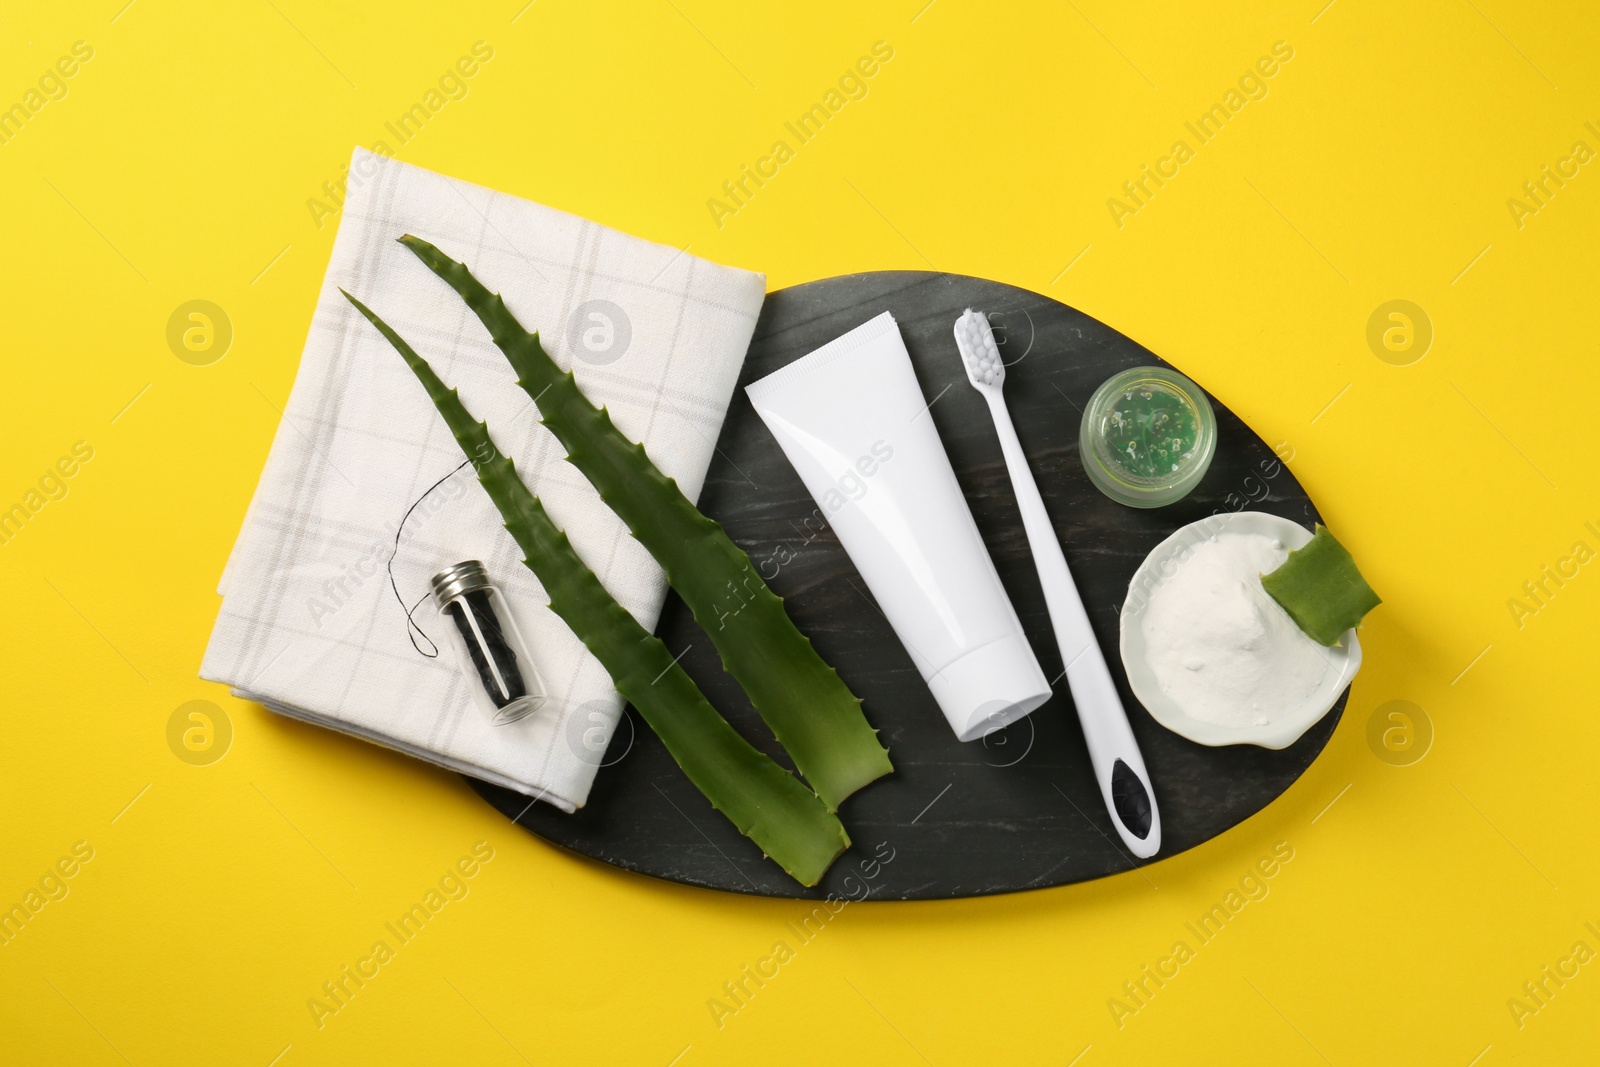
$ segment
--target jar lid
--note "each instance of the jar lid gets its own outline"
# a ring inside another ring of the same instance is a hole
[[[469,592],[488,588],[492,585],[484,565],[480,560],[467,560],[455,564],[435,574],[430,581],[432,593],[441,609],[457,598]]]

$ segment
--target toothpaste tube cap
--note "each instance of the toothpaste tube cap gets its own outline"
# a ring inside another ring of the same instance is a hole
[[[1030,645],[1022,635],[1014,634],[995,640],[966,653],[927,679],[930,689],[960,741],[977,740],[1020,719],[1047,701],[1052,693]]]

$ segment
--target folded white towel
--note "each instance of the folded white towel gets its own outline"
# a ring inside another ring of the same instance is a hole
[[[501,355],[465,304],[395,239],[416,233],[468,265],[577,377],[580,384],[693,500],[699,492],[763,300],[764,278],[622,234],[583,219],[357,149],[337,239],[284,416],[220,586],[223,601],[200,674],[278,712],[353,734],[573,810],[584,803],[622,704],[605,671],[555,614],[469,467],[454,472],[464,458],[408,367],[338,291],[343,286],[386,319],[462,396],[611,593],[648,629],[656,623],[665,592],[663,572],[565,456]],[[431,600],[424,599],[415,619],[444,653],[427,659],[413,645],[386,571],[401,519],[440,478],[446,479],[405,521],[392,571],[408,606],[426,594],[431,574],[462,559],[482,559],[511,604],[552,697],[543,711],[511,725],[491,727],[472,701]]]

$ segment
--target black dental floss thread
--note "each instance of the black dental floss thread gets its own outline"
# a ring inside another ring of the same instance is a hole
[[[530,694],[514,649],[495,610],[489,589],[474,589],[461,594],[449,602],[445,610],[455,624],[482,686],[498,711]]]
[[[405,604],[393,572],[393,564],[397,555],[405,523],[417,507],[435,490],[456,473],[470,463],[470,459],[463,461],[426,490],[408,508],[396,530],[394,544],[386,567],[390,583],[397,602],[405,613],[408,638],[417,652],[427,658],[437,658],[439,654],[438,646],[420,627],[414,620],[414,611],[432,594],[426,594],[408,608]],[[432,653],[423,650],[417,641],[417,634],[433,649]]]

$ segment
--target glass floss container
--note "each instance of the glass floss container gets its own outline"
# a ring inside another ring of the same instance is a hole
[[[496,727],[518,721],[546,704],[547,693],[501,592],[489,579],[482,561],[467,559],[432,576],[431,589],[442,616],[449,622],[449,638],[476,702]]]
[[[1149,366],[1129,369],[1110,378],[1097,389],[1084,412],[1080,430],[1080,454],[1091,481],[1111,499],[1133,507],[1154,508],[1175,502],[1190,493],[1204,476],[1212,460],[1218,435],[1214,412],[1204,392],[1191,380],[1170,368]]]

